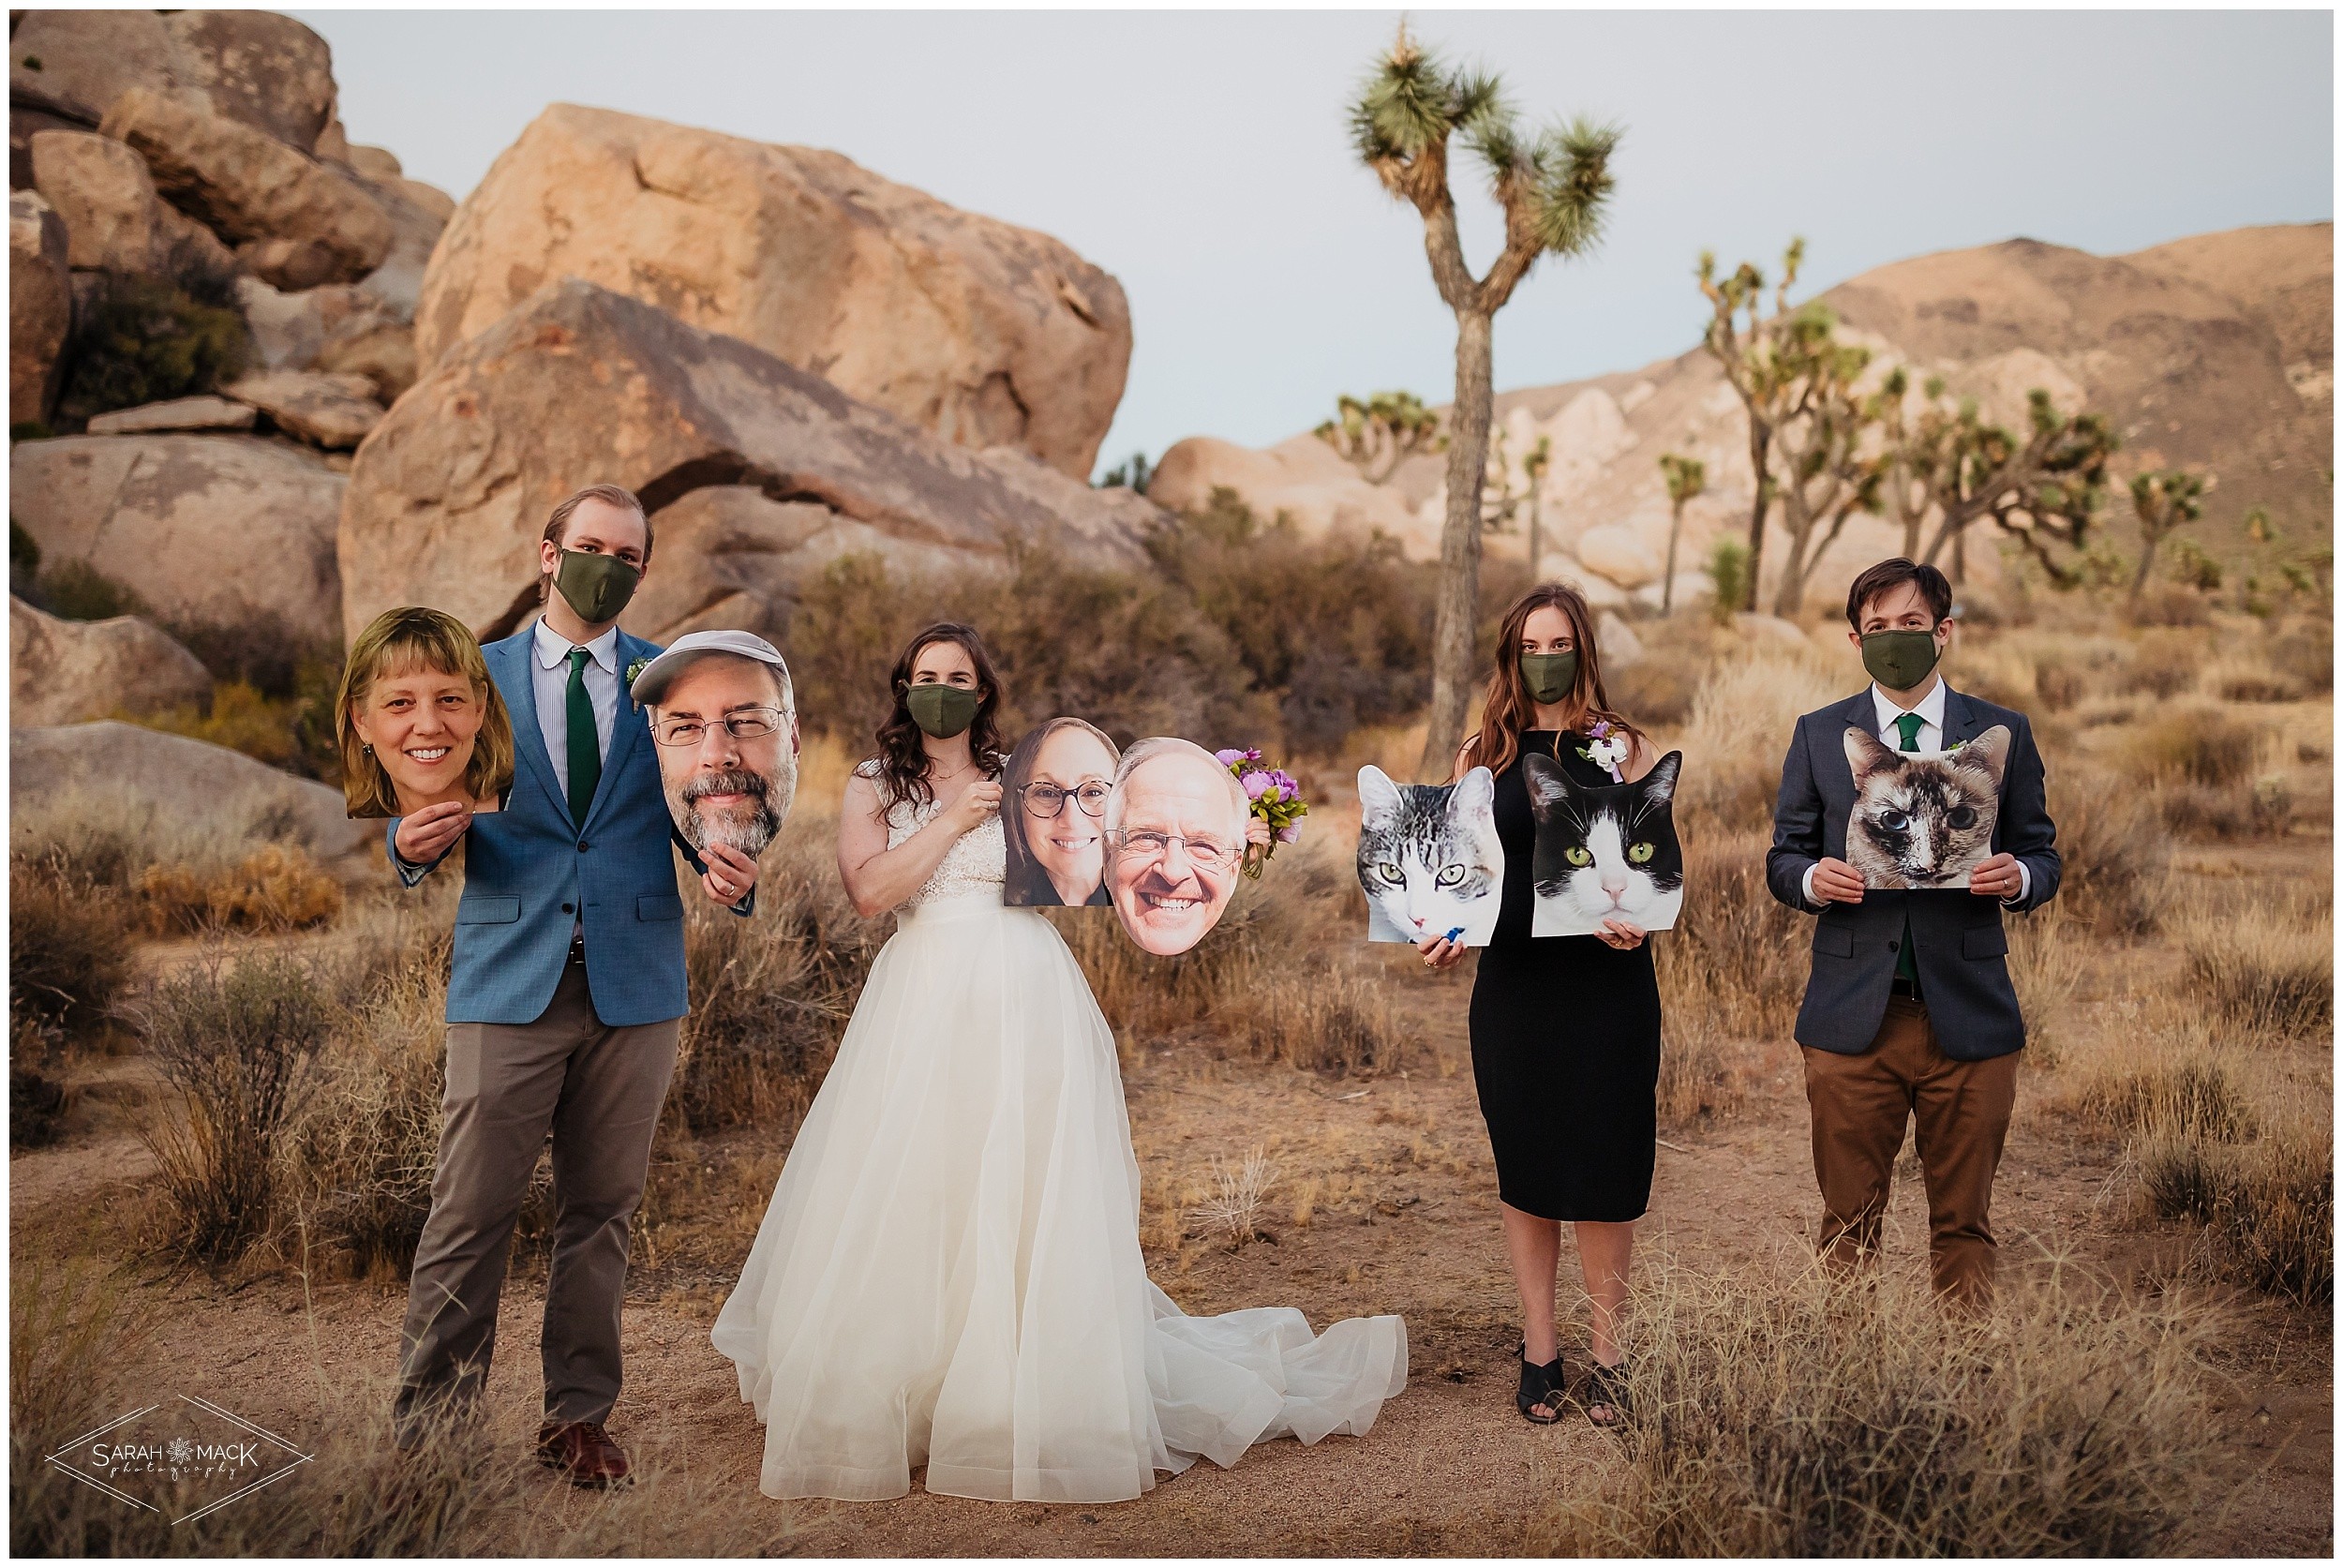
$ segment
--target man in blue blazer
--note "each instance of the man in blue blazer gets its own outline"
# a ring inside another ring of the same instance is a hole
[[[1874,682],[1862,694],[1798,719],[1783,766],[1767,873],[1771,892],[1791,908],[1817,915],[1810,978],[1794,1031],[1804,1058],[1815,1172],[1826,1207],[1819,1245],[1826,1258],[1843,1265],[1875,1253],[1895,1157],[1912,1121],[1929,1200],[1933,1284],[1945,1296],[1976,1303],[1992,1292],[1995,1245],[1989,1219],[1992,1189],[2014,1100],[2015,1067],[2025,1028],[2007,965],[2003,911],[2031,911],[2056,894],[2061,869],[2045,804],[2043,766],[2025,715],[1950,690],[1935,668],[1951,634],[1951,587],[1938,569],[1900,559],[1874,564],[1854,579],[1846,604],[1850,635]],[[1900,753],[1946,751],[1997,724],[2011,731],[1990,858],[1972,873],[1966,891],[1869,889],[1843,857],[1857,794],[1844,732],[1859,727]]]
[[[604,1426],[621,1386],[619,1319],[630,1232],[687,1005],[683,924],[670,844],[678,843],[647,721],[625,696],[632,672],[661,650],[619,630],[616,621],[649,564],[652,530],[635,497],[616,485],[579,490],[552,511],[540,548],[544,613],[533,626],[485,649],[489,670],[514,719],[516,776],[500,811],[476,814],[461,802],[437,804],[390,823],[386,844],[403,884],[414,887],[463,839],[468,843],[447,1004],[446,1083],[432,1204],[413,1262],[395,1414],[402,1446],[423,1442],[436,1420],[472,1411],[489,1367],[509,1241],[540,1152],[550,1130],[556,1216],[542,1340],[545,1412],[537,1456],[581,1486],[604,1486],[625,1478],[629,1463]],[[725,845],[711,844],[704,857],[682,845],[710,899],[746,915],[753,907],[756,862]]]

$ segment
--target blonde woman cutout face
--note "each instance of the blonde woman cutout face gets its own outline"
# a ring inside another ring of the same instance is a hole
[[[403,815],[429,805],[459,800],[480,811],[496,811],[497,800],[474,800],[464,785],[478,737],[487,714],[486,699],[464,675],[419,665],[375,679],[362,702],[352,704],[351,724],[391,780]]]
[[[1071,907],[1085,904],[1098,889],[1104,877],[1103,792],[1112,783],[1116,760],[1097,737],[1082,725],[1067,724],[1047,735],[1037,750],[1018,807],[1029,853],[1055,889],[1062,904]],[[1048,814],[1053,793],[1057,809],[1053,817]]]

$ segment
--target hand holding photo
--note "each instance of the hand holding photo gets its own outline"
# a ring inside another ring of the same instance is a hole
[[[1606,920],[1620,920],[1648,932],[1672,928],[1682,903],[1682,855],[1672,819],[1672,800],[1681,767],[1681,752],[1669,752],[1641,779],[1606,786],[1584,786],[1573,781],[1554,758],[1531,753],[1521,763],[1535,819],[1532,861],[1534,887],[1532,936],[1598,934]]]
[[[1300,836],[1300,821],[1309,811],[1297,781],[1287,772],[1264,762],[1259,749],[1224,749],[1215,754],[1216,760],[1227,766],[1244,787],[1248,799],[1250,815],[1265,825],[1267,836],[1250,832],[1241,869],[1247,877],[1258,878],[1278,844],[1296,843]]]
[[[1357,775],[1362,815],[1357,855],[1358,875],[1368,903],[1368,941],[1419,943],[1437,935],[1464,947],[1485,947],[1492,936],[1501,902],[1505,859],[1494,815],[1494,780],[1486,767],[1475,767],[1452,785],[1398,784],[1371,764]]]
[[[647,708],[669,812],[682,839],[702,855],[719,844],[754,860],[776,837],[795,799],[799,738],[792,684],[783,655],[763,638],[736,630],[688,633],[647,664],[628,687],[633,701]]]
[[[458,804],[474,812],[494,813],[513,782],[515,745],[509,714],[489,675],[482,647],[468,626],[440,611],[418,605],[386,610],[362,631],[351,649],[336,707],[336,728],[342,759],[346,810],[352,818],[407,816],[432,805]]]
[[[1017,907],[1106,906],[1104,822],[1105,803],[1122,754],[1105,733],[1079,717],[1058,717],[1035,727],[1014,748],[1005,768],[1002,823],[1007,848],[1003,903]]]
[[[1947,751],[1899,753],[1858,726],[1845,729],[1844,745],[1858,797],[1847,828],[1845,858],[1868,888],[1889,889],[1968,889],[1971,873],[1992,856],[2001,784],[2011,741],[2010,729],[1998,724]]]
[[[1184,739],[1157,738],[1141,740],[1123,755],[1107,799],[1103,821],[1109,896],[1127,934],[1143,950],[1163,957],[1186,951],[1211,931],[1225,911],[1235,888],[1251,806],[1235,776],[1210,753]]]

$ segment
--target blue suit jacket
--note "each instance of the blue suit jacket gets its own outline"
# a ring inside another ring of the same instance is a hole
[[[1907,914],[1921,992],[1942,1051],[1955,1060],[1980,1060],[2016,1051],[2024,1043],[2024,1023],[2007,970],[2001,902],[1958,889],[1867,889],[1860,904],[1828,903],[1816,918],[1810,978],[1794,1032],[1798,1043],[1842,1053],[1860,1053],[1872,1047],[1886,1010]],[[1768,868],[1768,888],[1782,903],[1808,914],[1801,885],[1806,870],[1826,855],[1843,858],[1856,790],[1843,744],[1846,727],[1873,730],[1877,716],[1869,688],[1855,697],[1799,718],[1783,766]],[[1943,732],[1946,746],[1972,739],[1996,724],[2013,732],[1992,844],[2024,862],[2029,879],[2024,899],[2010,907],[2029,911],[2056,895],[2061,869],[2053,824],[2045,808],[2043,764],[2024,714],[1948,689]]]
[[[583,824],[575,823],[541,734],[530,663],[533,628],[485,648],[490,672],[513,719],[516,754],[514,784],[500,812],[475,814],[466,833],[465,886],[456,911],[447,1022],[526,1024],[545,1014],[565,967],[574,926],[582,917],[589,984],[597,1018],[614,1027],[680,1018],[688,1011],[682,913],[671,844],[679,846],[646,717],[621,693],[598,789]],[[659,654],[659,647],[619,632],[617,653],[620,670]],[[411,887],[433,867],[400,875]],[[385,835],[388,851],[399,824],[394,818]],[[695,871],[705,866],[686,848]]]

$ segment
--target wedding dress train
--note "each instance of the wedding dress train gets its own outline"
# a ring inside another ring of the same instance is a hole
[[[1396,1315],[1346,1320],[1315,1336],[1301,1311],[1282,1307],[1191,1319],[1146,1277],[1139,1239],[1140,1188],[1112,1034],[1071,952],[1044,916],[1000,904],[1001,843],[997,820],[962,838],[878,955],[835,1059],[791,1151],[747,1262],[712,1333],[767,1431],[759,1489],[775,1498],[883,1499],[904,1495],[922,1463],[927,1490],[994,1501],[1102,1502],[1134,1498],[1201,1456],[1230,1466],[1255,1441],[1364,1433],[1406,1381],[1406,1330]],[[897,808],[889,844],[910,835],[933,812]]]

